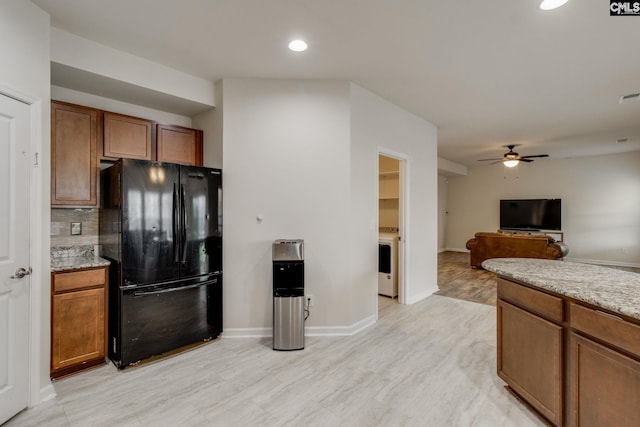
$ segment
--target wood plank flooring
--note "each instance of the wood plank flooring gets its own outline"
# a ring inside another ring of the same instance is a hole
[[[307,337],[304,351],[273,352],[270,339],[242,339],[222,338],[181,354],[149,364],[120,371],[109,365],[53,382],[57,397],[21,413],[7,423],[6,427],[25,426],[370,426],[540,426],[545,425],[506,391],[496,373],[495,308],[491,299],[495,299],[495,284],[491,283],[491,273],[469,269],[467,254],[445,253],[440,256],[442,266],[439,276],[440,292],[455,298],[435,295],[413,305],[401,305],[386,297],[379,297],[379,319],[376,324],[355,335],[347,337]],[[465,301],[459,298],[468,298],[482,303]],[[482,284],[473,287],[474,280]]]
[[[443,252],[438,254],[438,284],[439,290],[435,293],[438,295],[495,306],[496,302],[496,287],[495,274],[481,269],[471,269],[469,259],[469,253],[455,252]]]

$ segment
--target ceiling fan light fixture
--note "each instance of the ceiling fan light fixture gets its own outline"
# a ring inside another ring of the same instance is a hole
[[[560,7],[565,4],[569,0],[543,0],[540,5],[540,9],[545,10],[552,10]]]
[[[511,168],[516,166],[519,164],[519,160],[507,160],[503,162],[504,166]]]

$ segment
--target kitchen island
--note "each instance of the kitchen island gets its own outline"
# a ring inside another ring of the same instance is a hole
[[[507,383],[507,387],[536,412],[553,425],[588,426],[640,426],[640,274],[586,264],[536,259],[505,258],[486,260],[481,266],[498,274],[497,327],[497,373]]]

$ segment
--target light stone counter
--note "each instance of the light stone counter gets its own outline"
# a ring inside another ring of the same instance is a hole
[[[497,258],[487,260],[482,263],[483,268],[506,278],[520,281],[536,287],[591,304],[624,315],[640,320],[640,274],[594,265],[562,261],[522,258]]]
[[[55,258],[51,259],[51,272],[62,272],[101,267],[110,265],[109,261],[94,255],[93,257],[77,257]]]
[[[102,267],[110,265],[109,261],[94,255],[93,247],[88,246],[81,246],[77,247],[59,247],[51,249],[51,272],[64,272],[91,268]]]

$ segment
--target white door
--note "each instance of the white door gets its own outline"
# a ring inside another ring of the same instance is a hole
[[[29,316],[30,272],[29,263],[29,220],[30,142],[30,107],[23,103],[0,94],[0,425],[28,405]]]

